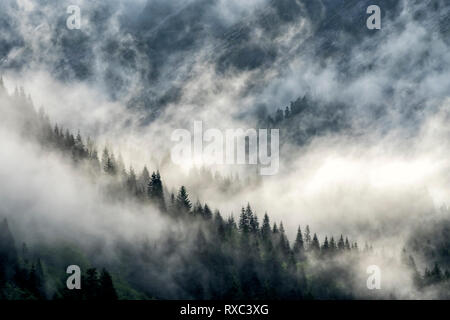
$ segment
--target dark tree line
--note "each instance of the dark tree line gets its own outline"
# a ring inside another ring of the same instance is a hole
[[[65,276],[60,279],[62,284],[59,290],[53,297],[49,296],[46,286],[49,277],[40,258],[33,259],[26,244],[23,243],[20,254],[18,252],[13,235],[9,227],[7,220],[4,218],[0,225],[0,299],[21,299],[42,300],[51,298],[60,299],[69,299],[90,300],[94,299],[113,300],[117,300],[117,294],[111,276],[105,268],[99,275],[95,268],[88,269],[81,279],[83,290],[70,290],[65,287]]]
[[[100,273],[99,273],[96,268],[88,268],[81,278],[81,290],[70,290],[65,287],[60,288],[59,292],[54,297],[54,299],[75,300],[117,300],[118,296],[114,286],[112,278],[108,271],[104,267]]]

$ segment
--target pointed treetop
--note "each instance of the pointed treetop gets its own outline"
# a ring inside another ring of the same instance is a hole
[[[279,232],[278,228],[276,223],[274,223],[272,232],[274,233],[274,234]]]

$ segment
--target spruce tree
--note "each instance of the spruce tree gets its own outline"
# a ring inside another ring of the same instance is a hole
[[[166,211],[166,208],[164,196],[162,183],[159,171],[156,172],[158,173],[153,172],[151,176],[150,180],[148,183],[147,192],[149,199],[155,202],[160,210],[165,211]]]
[[[345,249],[347,250],[351,250],[351,249],[347,236],[345,239]]]
[[[332,235],[330,241],[329,246],[330,252],[334,252],[336,249],[336,244],[333,236]]]
[[[138,179],[138,188],[140,193],[144,196],[145,196],[147,187],[150,180],[150,175],[148,170],[146,166],[145,165]]]
[[[220,239],[223,240],[225,235],[225,224],[223,219],[219,211],[217,209],[214,214],[214,223],[216,227],[217,233]]]
[[[311,251],[315,252],[319,252],[320,250],[320,244],[317,236],[314,232],[313,238],[311,244]]]
[[[265,213],[262,226],[261,229],[261,235],[263,239],[263,240],[268,241],[270,240],[271,234],[271,230],[269,218],[267,214],[268,213]]]
[[[203,210],[203,218],[207,220],[211,220],[212,218],[212,213],[208,205],[206,204],[205,203]]]
[[[13,236],[11,232],[6,218],[0,223],[0,271],[6,279],[12,276],[15,268],[18,264],[18,257],[15,245],[15,241]]]
[[[309,225],[307,225],[305,231],[305,249],[309,250],[311,245],[311,235]]]
[[[94,300],[99,298],[100,285],[98,275],[96,268],[91,268],[86,271],[86,279],[83,291],[84,295],[87,300]]]
[[[249,218],[247,212],[244,207],[242,207],[239,222],[239,231],[243,233],[248,233],[250,229],[250,223]]]
[[[259,224],[257,216],[254,214],[251,208],[249,202],[245,210],[248,221],[249,232],[255,234],[257,234],[259,231]]]
[[[188,197],[188,194],[184,186],[181,186],[181,187],[177,196],[176,201],[176,206],[179,211],[181,211],[181,213],[189,213],[191,209],[192,205]]]
[[[101,164],[102,164],[103,171],[108,174],[113,175],[116,173],[115,163],[112,153],[110,154],[106,146],[103,151]]]
[[[272,233],[274,234],[278,234],[279,232],[278,228],[276,223],[273,224]]]
[[[259,230],[259,224],[258,217],[254,214],[253,214],[250,219],[250,232],[254,234],[258,234]]]
[[[112,279],[110,275],[106,270],[107,269],[103,269],[100,276],[99,283],[99,298],[103,300],[116,300],[118,299],[116,290],[115,290]]]
[[[137,182],[136,175],[133,168],[130,166],[129,172],[127,180],[127,188],[130,194],[134,196],[137,195]]]
[[[236,230],[237,228],[237,226],[234,218],[232,214],[228,219],[227,222],[227,226],[228,230]]]
[[[345,245],[343,237],[342,233],[338,242],[338,245],[337,246],[339,250],[343,250],[345,249]]]
[[[286,236],[283,224],[284,223],[280,222],[280,229],[279,227],[280,233],[279,231],[280,236],[280,240],[279,244],[282,252],[286,257],[290,252],[290,246],[289,241]]]
[[[326,235],[324,242],[322,246],[322,251],[325,255],[326,254],[329,252],[329,245],[327,236]]]
[[[199,217],[203,217],[203,207],[199,200],[197,200],[193,207],[192,214],[194,216]]]
[[[304,243],[302,234],[300,226],[299,225],[298,229],[294,245],[293,250],[296,255],[297,255],[301,254],[304,250]]]

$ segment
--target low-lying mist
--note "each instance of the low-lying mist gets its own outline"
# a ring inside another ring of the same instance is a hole
[[[388,292],[398,298],[440,298],[442,290],[434,287],[419,291],[414,283],[411,269],[403,263],[402,251],[419,228],[448,219],[449,196],[450,178],[450,137],[447,123],[449,118],[450,62],[449,45],[444,28],[436,29],[436,14],[423,12],[423,4],[401,1],[394,16],[387,14],[380,32],[363,38],[357,31],[337,33],[334,40],[326,33],[329,4],[322,0],[316,9],[302,1],[288,4],[298,9],[298,15],[291,19],[270,1],[257,0],[246,3],[217,1],[205,7],[199,22],[193,23],[190,18],[199,1],[167,5],[161,1],[135,1],[129,8],[121,1],[114,1],[97,24],[92,16],[86,16],[86,28],[74,32],[72,42],[84,44],[70,55],[65,49],[66,41],[72,36],[68,30],[57,31],[64,20],[55,9],[22,1],[8,7],[4,16],[17,22],[0,33],[6,44],[18,33],[22,43],[12,44],[0,68],[7,92],[23,86],[38,110],[42,105],[52,124],[93,139],[100,157],[105,146],[124,159],[126,171],[132,166],[138,176],[144,168],[161,173],[166,200],[184,184],[193,204],[198,200],[220,211],[224,219],[231,217],[238,221],[242,207],[249,203],[261,222],[266,211],[272,222],[282,223],[291,244],[296,240],[297,227],[309,225],[323,243],[325,236],[337,239],[342,233],[361,245],[366,242],[373,246],[372,254],[357,259],[352,270],[352,279],[342,279],[361,297],[383,297]],[[162,297],[195,296],[176,281],[178,265],[185,263],[185,255],[196,248],[198,224],[188,225],[166,216],[153,204],[141,203],[127,196],[112,199],[104,193],[112,178],[103,175],[94,179],[81,167],[76,167],[63,155],[21,135],[20,118],[10,112],[10,101],[2,95],[0,102],[4,117],[0,124],[0,217],[7,217],[20,243],[73,243],[107,265],[120,260],[127,244],[137,252],[149,245],[172,262],[168,270],[154,269],[167,284]],[[189,159],[180,167],[170,160],[172,131],[181,127],[192,131],[193,120],[203,121],[206,127],[220,130],[259,127],[290,103],[303,96],[307,96],[312,107],[290,120],[283,119],[272,125],[281,131],[279,173],[273,176],[258,176],[254,165],[197,167]],[[366,290],[367,269],[370,264],[381,267],[385,291],[378,296]],[[165,18],[146,24],[142,14],[153,10],[164,13]],[[322,122],[338,113],[343,121],[334,128],[321,128]],[[327,270],[322,260],[311,257],[311,270]],[[171,22],[179,35],[172,46],[162,40],[172,33]],[[233,185],[230,189],[220,187],[217,179],[208,179],[216,174]],[[416,261],[419,272],[433,266],[418,257]],[[176,234],[177,245],[166,245],[168,230]],[[302,144],[294,138],[297,131],[309,133]],[[147,268],[148,261],[138,261],[133,272]],[[325,53],[323,38],[337,42]],[[277,28],[267,33],[267,21],[277,21]],[[345,265],[346,256],[333,258],[336,264]],[[144,278],[135,277],[135,281],[150,290]],[[88,6],[94,12],[103,7],[97,2]],[[247,48],[256,61],[245,62]],[[178,26],[179,17],[186,17],[186,27]],[[250,50],[240,36],[259,50]],[[199,38],[189,35],[190,23]],[[46,15],[46,21],[39,23],[39,14]],[[123,21],[138,16],[135,24]],[[77,1],[80,6],[88,5],[85,1]],[[202,170],[208,171],[205,175],[195,173]],[[208,241],[215,238],[207,232]]]

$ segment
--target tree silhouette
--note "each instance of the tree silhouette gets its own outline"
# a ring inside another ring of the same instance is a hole
[[[159,171],[152,173],[150,180],[148,183],[147,192],[149,199],[155,202],[160,210],[165,211],[166,211],[166,207],[164,197],[163,188],[161,179]]]
[[[191,209],[192,205],[188,197],[187,191],[186,190],[184,186],[181,186],[177,196],[176,199],[176,206],[178,210],[182,213],[189,213]]]
[[[112,279],[110,275],[106,270],[107,269],[102,269],[102,270],[99,281],[99,285],[100,289],[99,294],[99,298],[103,300],[116,300],[118,299],[116,291],[114,287]]]

